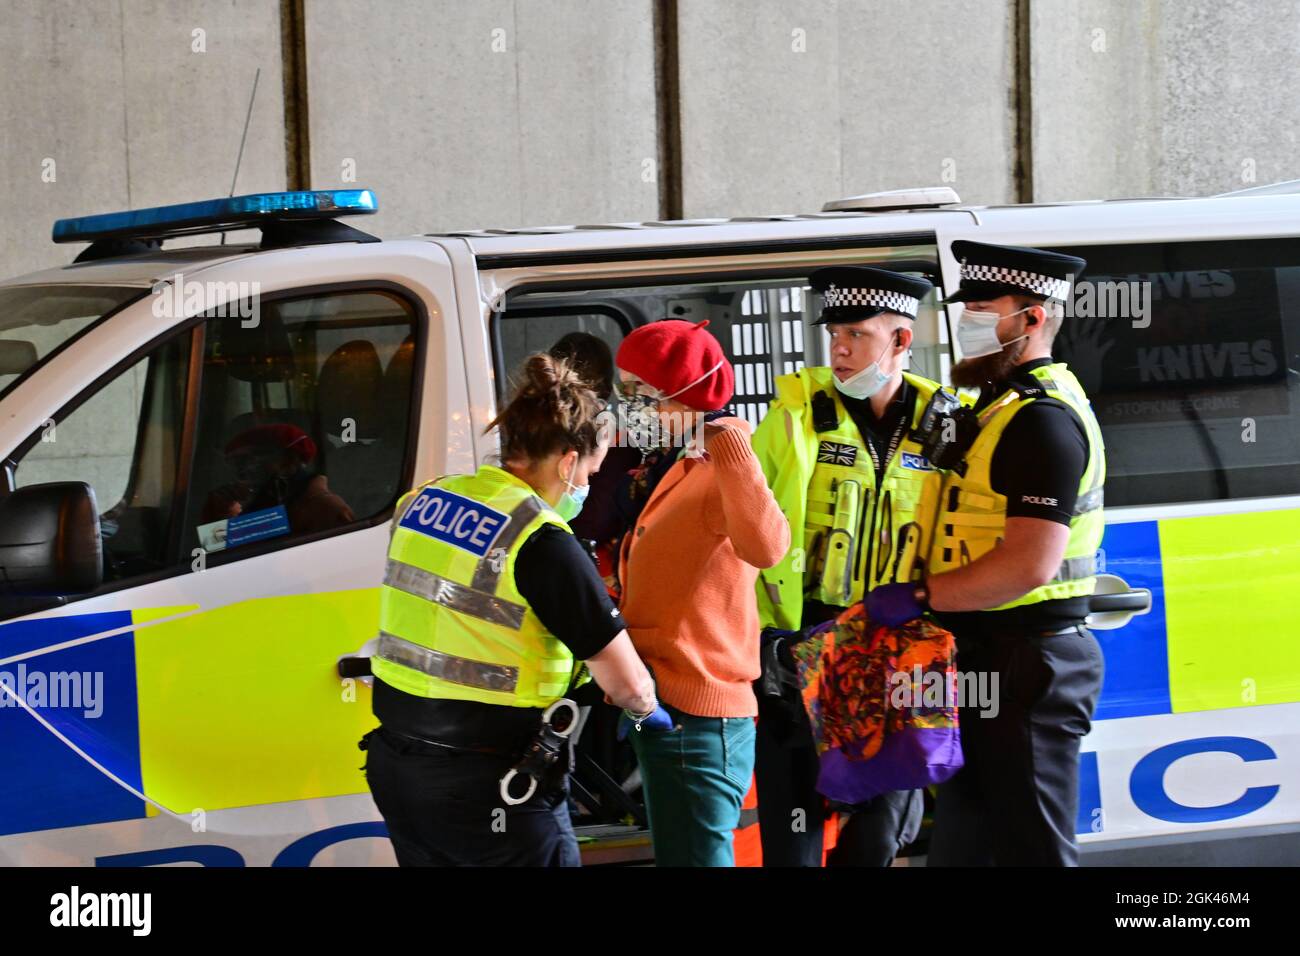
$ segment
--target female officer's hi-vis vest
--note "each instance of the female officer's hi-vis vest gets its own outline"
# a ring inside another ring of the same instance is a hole
[[[1076,414],[1086,430],[1089,448],[1088,463],[1081,479],[1063,562],[1053,580],[1008,603],[987,610],[1000,610],[1052,600],[1093,594],[1096,583],[1096,553],[1104,533],[1103,498],[1105,459],[1101,431],[1082,386],[1064,364],[1058,363],[1030,370],[1042,389],[1009,390],[980,413],[981,430],[965,456],[966,473],[949,472],[945,477],[939,518],[929,562],[929,572],[937,574],[969,564],[994,548],[1005,536],[1007,500],[991,488],[990,467],[998,443],[1015,414],[1029,403],[1045,396],[1062,402]]]
[[[484,464],[476,474],[444,477],[413,490],[398,503],[401,518],[394,524],[380,601],[380,634],[372,674],[395,688],[420,697],[456,699],[519,707],[545,707],[565,695],[575,672],[575,660],[565,645],[547,631],[515,586],[514,571],[518,550],[539,527],[549,522],[571,533],[571,529],[526,483],[502,469]]]

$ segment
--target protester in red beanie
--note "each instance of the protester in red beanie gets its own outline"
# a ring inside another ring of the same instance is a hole
[[[660,701],[678,726],[664,733],[640,728],[631,735],[641,769],[657,865],[734,865],[732,838],[752,776],[757,705],[751,684],[759,675],[758,621],[754,587],[759,569],[777,565],[790,545],[789,525],[768,487],[749,442],[750,424],[720,410],[733,397],[734,371],[705,323],[665,320],[638,328],[625,338],[617,353],[622,392],[633,434],[643,425],[655,430],[677,458],[655,486],[623,544],[620,563],[623,616],[638,653],[655,674]]]

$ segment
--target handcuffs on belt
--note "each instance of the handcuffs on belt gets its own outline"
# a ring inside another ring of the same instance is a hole
[[[501,798],[508,805],[517,805],[527,802],[537,790],[538,782],[550,773],[559,759],[578,723],[579,709],[575,702],[566,698],[561,698],[552,703],[543,713],[541,726],[537,734],[527,747],[522,758],[501,778],[499,788]],[[527,774],[529,778],[528,789],[522,797],[515,798],[510,795],[509,786],[518,774]],[[571,718],[563,730],[557,730],[553,724],[553,716],[564,705],[571,711]],[[572,762],[572,750],[568,756]]]

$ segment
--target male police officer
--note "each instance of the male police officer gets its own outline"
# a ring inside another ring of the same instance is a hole
[[[1098,644],[1083,624],[1095,583],[1095,555],[1103,533],[1102,502],[1105,462],[1101,432],[1083,390],[1069,369],[1049,357],[1073,280],[1085,265],[1083,259],[1037,250],[955,240],[951,251],[961,263],[961,285],[949,300],[965,303],[957,334],[964,358],[952,370],[952,383],[982,389],[975,409],[979,427],[958,468],[945,475],[940,513],[923,588],[885,586],[867,597],[872,618],[890,624],[917,616],[927,605],[957,637],[959,671],[998,677],[996,707],[981,708],[966,699],[959,715],[966,766],[940,788],[929,865],[1077,865],[1076,830],[1079,741],[1088,731],[1104,669]]]
[[[791,526],[794,548],[778,566],[759,573],[758,600],[763,627],[792,631],[831,619],[880,582],[919,580],[938,501],[940,476],[926,461],[912,433],[938,384],[902,370],[919,304],[932,287],[928,281],[871,267],[843,266],[814,271],[809,284],[824,297],[818,324],[829,327],[831,367],[808,368],[776,379],[776,400],[751,439],[768,481]],[[765,865],[821,865],[823,798],[815,790],[818,760],[806,714],[788,689],[784,702],[771,694],[773,671],[783,669],[771,642],[763,654],[768,695],[761,693],[756,765],[761,839]],[[915,838],[923,811],[920,790],[884,794],[856,808],[828,861],[833,865],[887,865],[901,847]]]

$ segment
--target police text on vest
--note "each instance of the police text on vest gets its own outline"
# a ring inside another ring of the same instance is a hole
[[[509,520],[509,516],[473,500],[437,487],[430,487],[422,490],[412,502],[400,521],[399,526],[434,538],[480,557],[484,557]]]

